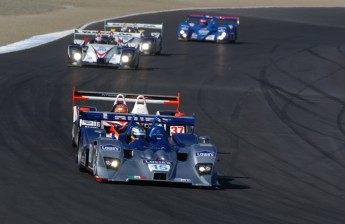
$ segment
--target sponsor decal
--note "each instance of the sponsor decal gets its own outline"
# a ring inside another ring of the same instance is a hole
[[[106,93],[102,93],[101,96],[108,97],[115,97],[119,94]]]
[[[150,171],[150,172],[155,171],[159,171],[166,172],[170,171],[170,166],[171,168],[172,162],[170,161],[154,160],[143,160],[143,162],[147,164]]]
[[[83,120],[83,124],[88,125],[92,125],[93,123],[93,121],[91,121]]]
[[[146,164],[165,164],[172,165],[173,162],[169,161],[161,160],[144,160],[142,161]]]
[[[96,50],[100,53],[103,53],[107,51],[107,49],[103,47],[100,47]]]
[[[195,156],[196,154],[196,156],[205,157],[216,157],[216,153],[214,152],[208,151],[204,150],[206,151],[202,151],[196,152]]]
[[[144,180],[148,178],[145,176],[128,176],[128,179],[144,179]]]
[[[185,182],[191,182],[191,179],[179,178],[175,178],[174,181]]]
[[[199,30],[199,34],[202,35],[206,35],[210,32],[207,30]]]
[[[81,121],[81,126],[96,127],[100,127],[101,125],[99,121],[82,120]]]
[[[100,150],[107,151],[115,151],[120,152],[121,150],[121,148],[120,147],[108,144],[109,145],[102,145],[100,146]]]

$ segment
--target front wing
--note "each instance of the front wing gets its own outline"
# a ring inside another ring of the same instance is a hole
[[[206,177],[207,176],[199,176],[196,171],[193,171],[194,167],[189,164],[183,165],[182,166],[178,165],[175,167],[175,171],[170,173],[161,171],[153,172],[149,171],[148,168],[144,168],[137,164],[126,166],[121,167],[119,171],[115,172],[106,168],[102,163],[104,161],[99,161],[97,168],[97,174],[94,178],[99,182],[119,182],[145,184],[145,183],[154,184],[180,184],[198,187],[216,187],[220,185],[217,181],[217,176],[215,173]],[[171,173],[175,173],[175,175],[171,175]]]

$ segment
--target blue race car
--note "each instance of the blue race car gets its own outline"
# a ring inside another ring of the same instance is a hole
[[[221,43],[233,43],[237,40],[238,36],[239,17],[231,16],[212,16],[208,15],[190,14],[185,21],[179,24],[178,29],[177,36],[178,34],[178,40],[186,40],[207,41]],[[194,19],[199,19],[199,21],[191,21]],[[227,22],[232,22],[231,24]]]
[[[118,113],[103,111],[99,111],[93,106],[77,106],[73,107],[73,125],[72,138],[77,140],[76,162],[80,171],[89,171],[98,182],[123,182],[171,184],[215,188],[219,187],[216,168],[218,158],[216,146],[208,142],[209,138],[205,136],[197,136],[194,132],[194,126],[195,120],[194,116],[157,115],[130,113]],[[97,97],[95,92],[74,91],[74,99],[83,99],[93,97],[100,99],[104,97],[113,97],[117,94],[109,93],[102,93],[103,97]],[[108,134],[108,124],[113,122],[125,122],[126,129],[117,136]],[[161,96],[148,96],[147,100],[161,102]],[[131,100],[131,94],[124,94],[126,99]]]

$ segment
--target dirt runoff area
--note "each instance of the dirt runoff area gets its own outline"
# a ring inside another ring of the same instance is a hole
[[[32,37],[32,36],[77,28],[89,22],[101,20],[135,13],[188,8],[216,8],[221,7],[225,8],[242,7],[345,7],[345,0],[127,0],[123,1],[117,0],[42,0],[1,0],[0,5],[0,26],[4,33],[0,37],[0,46],[2,46]]]

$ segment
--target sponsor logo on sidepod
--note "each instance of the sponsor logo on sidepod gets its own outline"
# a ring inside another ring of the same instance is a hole
[[[108,151],[119,151],[117,152],[121,151],[120,147],[112,145],[101,145],[100,148],[101,150]]]
[[[200,152],[196,152],[196,156],[207,157],[216,157],[216,156],[215,152],[207,151],[198,151]]]

